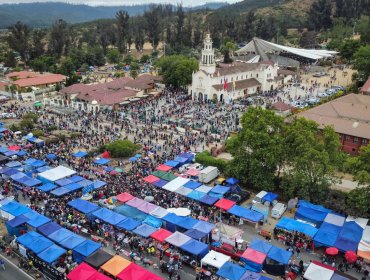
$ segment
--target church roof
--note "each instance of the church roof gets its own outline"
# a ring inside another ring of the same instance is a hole
[[[239,81],[235,81],[235,90],[239,90],[246,89],[250,87],[259,86],[261,85],[259,81],[254,78],[250,78],[250,79],[241,80]],[[219,84],[217,85],[213,85],[213,89],[214,87],[217,91],[222,90],[223,90],[224,85],[223,84]],[[231,83],[227,83],[227,91],[230,92],[233,90],[233,82],[229,82]]]
[[[236,62],[234,63],[229,65],[225,64],[220,64],[220,67],[216,69],[216,73],[215,74],[222,76],[233,74],[235,74],[252,71],[259,69],[259,68],[263,66],[259,63],[250,63]]]

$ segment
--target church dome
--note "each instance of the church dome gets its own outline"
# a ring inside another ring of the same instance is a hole
[[[98,105],[98,102],[95,100],[93,100],[91,104],[94,105]]]

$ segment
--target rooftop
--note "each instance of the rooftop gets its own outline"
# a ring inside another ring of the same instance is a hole
[[[112,92],[112,91],[104,93],[98,92],[82,93],[78,94],[76,98],[87,102],[92,103],[96,100],[97,104],[104,105],[111,105],[118,104],[122,102],[131,97],[135,97],[137,93],[137,91],[126,89],[120,89],[120,90]]]
[[[66,77],[66,76],[59,74],[42,74],[44,75],[27,78],[22,78],[17,80],[11,83],[21,87],[26,87],[37,86],[42,85],[59,83],[65,81]]]
[[[256,79],[252,78],[250,79],[243,80],[237,81],[235,81],[235,90],[247,89],[247,88],[261,85]],[[229,92],[233,91],[233,82],[229,82],[231,83],[227,83],[227,91]],[[219,84],[217,85],[213,85],[213,89],[214,88],[219,91],[219,90],[223,90],[224,85],[223,84]]]
[[[363,86],[362,85],[361,92],[363,93],[370,94],[370,75],[367,80]]]
[[[274,110],[282,112],[280,111],[286,111],[291,109],[291,106],[290,105],[280,101],[278,102],[277,102],[271,105],[271,108]]]
[[[321,128],[325,126],[333,126],[336,132],[362,138],[370,139],[370,96],[355,94],[349,94],[300,113],[295,116],[300,117],[304,117],[318,123]]]
[[[259,63],[249,63],[239,62],[235,62],[232,64],[220,64],[218,69],[217,67],[216,70],[215,74],[222,76],[239,73],[253,71],[258,69],[264,66],[269,66],[268,64],[264,65],[263,65]]]

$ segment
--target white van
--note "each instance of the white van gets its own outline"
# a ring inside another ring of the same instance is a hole
[[[265,191],[260,191],[252,201],[253,204],[258,203],[262,203],[262,198],[268,193]]]
[[[271,217],[278,219],[282,216],[285,211],[286,211],[287,207],[285,204],[281,203],[277,203],[272,209],[271,213]]]

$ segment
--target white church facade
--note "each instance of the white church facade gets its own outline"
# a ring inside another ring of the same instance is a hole
[[[188,91],[193,100],[205,101],[208,100],[215,100],[228,103],[232,100],[266,91],[276,89],[292,77],[278,75],[278,68],[277,64],[270,62],[249,63],[238,61],[231,64],[220,64],[217,68],[210,34],[207,34],[205,40],[200,63],[199,70],[192,75],[192,84],[188,86]]]

